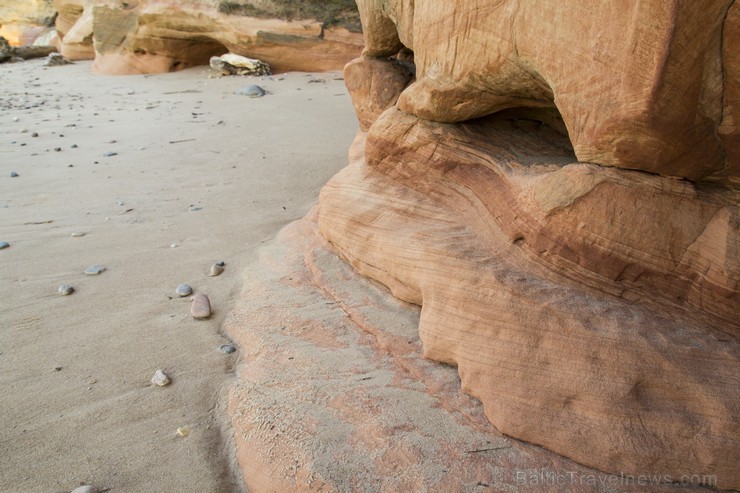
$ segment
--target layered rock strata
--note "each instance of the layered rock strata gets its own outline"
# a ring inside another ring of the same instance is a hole
[[[251,10],[233,10],[222,8],[226,4],[238,4],[238,2],[178,0],[134,0],[121,4],[104,0],[54,0],[59,14],[57,28],[61,38],[60,51],[68,58],[95,58],[93,71],[103,74],[154,73],[176,70],[198,65],[207,65],[210,57],[222,55],[229,52],[263,60],[277,72],[293,70],[314,71],[337,70],[361,52],[363,41],[361,34],[314,19],[284,19],[256,17],[247,15]]]
[[[383,288],[361,277],[332,253],[318,236],[314,213],[288,226],[274,240],[260,247],[259,259],[247,268],[241,300],[227,321],[226,331],[240,349],[239,380],[229,388],[228,410],[233,424],[238,461],[249,492],[412,492],[515,491],[521,493],[538,493],[546,491],[643,493],[648,488],[655,493],[707,491],[699,486],[662,484],[647,478],[612,476],[590,469],[543,449],[503,436],[485,419],[480,402],[461,393],[455,369],[422,358],[418,331],[419,309],[393,299]]]
[[[350,165],[321,191],[319,231],[359,272],[385,284],[398,298],[422,306],[419,330],[425,357],[457,366],[464,390],[480,399],[491,422],[504,434],[540,445],[601,471],[656,475],[673,480],[688,474],[719,488],[740,488],[740,431],[737,420],[740,409],[740,255],[737,132],[733,116],[738,95],[736,43],[740,26],[737,6],[730,2],[629,2],[618,9],[608,2],[573,2],[566,7],[554,2],[410,2],[400,1],[359,1],[367,44],[363,57],[349,65],[344,73],[362,126],[369,131],[357,138]],[[401,49],[413,50],[416,72],[413,79],[407,62],[386,59]]]

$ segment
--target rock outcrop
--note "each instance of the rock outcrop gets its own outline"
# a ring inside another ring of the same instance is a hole
[[[398,298],[422,306],[419,329],[425,357],[457,366],[464,390],[482,400],[487,417],[502,433],[545,447],[595,469],[615,473],[657,475],[670,482],[689,474],[720,488],[740,488],[740,432],[737,421],[740,410],[740,209],[738,133],[734,118],[739,96],[740,7],[729,0],[628,2],[617,6],[607,2],[426,2],[359,0],[366,41],[365,55],[347,66],[345,78],[363,129],[352,151],[351,164],[322,190],[318,229],[359,272],[385,284]]]
[[[291,2],[218,1],[170,0],[166,1],[132,0],[122,4],[105,0],[54,0],[58,12],[57,29],[61,38],[60,51],[68,59],[95,58],[93,71],[103,74],[155,73],[208,64],[210,57],[231,53],[263,60],[277,72],[293,70],[314,71],[338,70],[362,51],[363,35],[351,31],[332,16],[343,19],[335,5],[348,2],[332,2],[325,7],[293,12],[277,9],[275,5]],[[322,13],[329,17],[320,19]]]
[[[522,493],[565,490],[574,493],[671,493],[702,493],[698,478],[684,478],[684,485],[662,484],[655,478],[608,475],[578,464],[539,447],[506,437],[485,420],[480,402],[462,393],[455,369],[422,358],[418,331],[419,309],[395,300],[380,286],[362,278],[326,248],[317,233],[314,213],[282,230],[278,238],[260,247],[259,259],[248,267],[241,299],[224,328],[240,349],[239,379],[230,387],[228,409],[233,425],[237,459],[249,492],[449,492],[508,491]]]
[[[31,45],[37,38],[54,24],[55,12],[51,0],[0,0],[0,36],[6,38],[12,46]]]

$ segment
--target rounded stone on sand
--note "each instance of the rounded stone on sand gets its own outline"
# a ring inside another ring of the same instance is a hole
[[[151,380],[151,384],[161,387],[168,386],[171,382],[170,378],[161,370],[157,370],[154,374]]]
[[[71,493],[99,493],[99,491],[95,486],[89,485],[84,485],[78,487],[71,491]]]
[[[235,91],[235,95],[240,95],[247,96],[252,98],[256,98],[263,97],[266,93],[264,89],[257,85],[250,85]]]
[[[206,319],[210,317],[212,312],[209,298],[205,295],[199,293],[192,297],[191,312],[192,316],[196,319]]]
[[[191,287],[189,285],[185,284],[180,284],[176,289],[176,291],[175,291],[178,296],[183,297],[191,295],[193,291]]]
[[[75,289],[73,286],[64,284],[58,287],[58,293],[65,296],[74,293]]]
[[[219,347],[219,351],[225,354],[231,354],[235,352],[236,350],[235,346],[231,344],[224,344]]]
[[[17,177],[20,175],[16,172],[11,170],[10,175],[11,178]]]
[[[215,263],[211,266],[209,275],[211,276],[211,277],[220,275],[224,270],[224,266],[223,265],[219,265],[219,263]]]
[[[5,249],[10,247],[10,245],[8,242],[4,241],[0,241],[0,250]]]
[[[82,237],[86,235],[86,233],[84,232],[74,232],[69,235],[72,237]]]
[[[103,265],[97,264],[91,266],[86,269],[85,269],[84,273],[87,275],[98,275],[106,270],[106,267]]]

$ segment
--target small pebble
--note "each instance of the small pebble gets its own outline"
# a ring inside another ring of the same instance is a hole
[[[190,428],[186,426],[182,426],[184,427],[178,427],[176,431],[179,436],[184,437],[188,436],[190,432]]]
[[[219,261],[214,263],[216,264],[214,265],[217,265],[223,267],[226,265],[224,261]]]
[[[195,206],[191,206],[190,209],[190,211],[197,211],[202,210],[202,207]]]
[[[161,370],[157,370],[151,380],[151,384],[162,387],[169,385],[171,382],[170,378]]]
[[[74,232],[69,235],[72,237],[82,237],[86,235],[86,233],[84,232]]]
[[[235,346],[231,344],[227,344],[220,346],[219,349],[222,353],[226,354],[230,354],[235,352],[236,350]]]
[[[53,369],[58,372],[61,371],[62,371],[63,367],[61,366],[57,366]]]
[[[73,144],[72,143],[71,148],[78,148],[78,145],[77,144]]]
[[[14,122],[18,122],[19,121],[19,117],[13,117],[12,121]]]
[[[33,132],[31,135],[31,137],[35,137],[34,138],[39,136],[40,135],[36,132]]]
[[[0,241],[0,250],[5,249],[11,246],[10,245],[8,242],[4,241]]]
[[[73,286],[64,284],[66,285],[60,285],[58,289],[58,293],[61,295],[68,295],[72,294],[75,290]]]
[[[118,154],[115,152],[107,152],[102,155],[105,157],[110,157],[115,156]]]
[[[247,96],[252,98],[256,98],[263,97],[266,93],[264,89],[257,85],[252,85],[239,89],[233,94]]]
[[[20,132],[21,133],[27,133],[28,131],[28,130],[24,128],[25,129],[21,129]]]
[[[191,311],[192,316],[196,319],[208,319],[211,315],[211,307],[210,302],[207,296],[199,293],[192,298]]]
[[[105,271],[106,269],[107,268],[103,265],[98,264],[90,266],[86,269],[85,269],[84,273],[88,275],[97,275]]]
[[[176,294],[182,297],[188,296],[192,294],[192,289],[189,285],[185,284],[180,284],[176,289]]]
[[[99,491],[96,487],[89,485],[84,485],[78,487],[74,489],[71,493],[98,493]]]
[[[54,148],[54,151],[57,152],[61,152],[62,150],[62,148],[61,147],[58,147]]]
[[[211,266],[211,267],[209,275],[212,277],[220,275],[224,270],[224,267],[216,263]]]
[[[10,172],[10,176],[11,178],[15,177],[17,177],[20,175],[17,172],[13,171]]]

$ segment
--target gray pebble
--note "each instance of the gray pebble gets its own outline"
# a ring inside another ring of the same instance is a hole
[[[212,277],[220,275],[224,270],[224,267],[216,263],[211,266],[211,267],[209,275]]]
[[[257,85],[251,85],[243,88],[239,89],[234,93],[237,95],[241,95],[250,97],[255,98],[263,97],[266,93],[264,89]]]
[[[36,132],[33,132],[31,135],[31,137],[35,137],[34,138],[39,136],[40,135]]]
[[[4,241],[0,241],[0,250],[5,249],[11,246],[10,245],[8,242]]]
[[[218,261],[214,263],[216,264],[214,265],[217,265],[223,267],[226,265],[224,261]]]
[[[73,286],[64,284],[66,285],[60,285],[58,289],[58,293],[61,295],[68,295],[72,294],[75,290]]]
[[[69,235],[72,237],[81,237],[85,236],[86,233],[84,232],[74,232]]]
[[[231,344],[227,344],[220,346],[219,349],[222,353],[226,354],[230,354],[235,352],[236,350],[235,346]]]
[[[176,294],[182,297],[188,296],[192,294],[192,289],[189,285],[185,284],[180,284],[176,289]]]
[[[17,177],[20,175],[17,172],[13,171],[10,172],[10,176],[11,178],[15,177]]]
[[[115,152],[107,152],[102,155],[105,157],[110,157],[115,156],[118,154]]]
[[[97,275],[105,271],[106,269],[107,268],[103,265],[98,264],[90,266],[86,269],[85,269],[84,273],[88,275]]]

